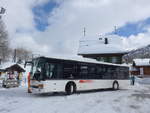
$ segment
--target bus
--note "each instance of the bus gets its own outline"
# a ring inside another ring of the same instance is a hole
[[[129,79],[129,68],[130,67],[117,64],[107,63],[85,58],[75,59],[77,58],[61,58],[37,57],[39,58],[34,58],[30,63],[32,64],[30,74],[29,72],[28,81],[28,92],[37,93],[59,92],[65,92],[69,95],[74,93],[77,91],[94,90],[98,89],[111,88],[115,90],[125,87],[130,84]]]

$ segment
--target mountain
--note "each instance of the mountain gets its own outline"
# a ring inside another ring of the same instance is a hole
[[[147,46],[134,50],[131,51],[127,54],[123,56],[123,61],[127,62],[125,63],[130,63],[134,60],[132,59],[139,58],[150,58],[150,45],[147,45]]]

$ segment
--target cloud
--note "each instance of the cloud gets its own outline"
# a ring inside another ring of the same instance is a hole
[[[12,40],[11,41],[11,46],[15,48],[16,47],[21,48],[25,48],[30,51],[34,51],[34,52],[39,54],[42,53],[47,53],[48,51],[48,46],[40,44],[37,44],[33,37],[26,35],[21,35],[23,34],[19,35],[15,35],[17,36]]]
[[[48,0],[9,0],[2,0],[5,7],[6,5],[7,12],[5,15],[4,19],[10,34],[9,36],[14,39],[14,43],[18,44],[22,42],[25,42],[26,38],[25,38],[24,34],[29,37],[30,37],[26,43],[29,47],[32,45],[37,45],[33,48],[41,49],[41,51],[44,46],[44,52],[41,52],[41,54],[48,54],[46,55],[57,54],[76,55],[77,53],[79,41],[83,35],[83,28],[86,27],[86,36],[89,37],[94,38],[98,37],[98,35],[107,33],[113,31],[113,26],[117,26],[119,27],[124,25],[129,22],[137,22],[144,19],[150,17],[150,1],[146,0],[123,0],[125,1],[117,0],[61,0],[56,0],[60,5],[56,8],[50,13],[48,13],[48,20],[49,26],[46,27],[45,31],[42,32],[37,30],[35,26],[36,22],[34,20],[34,15],[32,11],[32,8],[37,5],[41,4],[41,5],[45,4]],[[135,42],[136,37],[140,41],[140,37],[144,37],[141,40],[148,40],[149,33],[147,34],[143,33],[136,36],[131,36],[127,42],[128,45],[131,41]],[[17,38],[18,33],[16,30],[20,29],[19,36]]]
[[[127,38],[126,41],[127,47],[131,49],[135,49],[146,46],[150,44],[150,32],[146,32],[148,33],[140,33],[137,35],[133,35]]]

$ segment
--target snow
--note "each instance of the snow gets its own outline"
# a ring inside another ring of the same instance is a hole
[[[68,96],[67,96],[63,94],[49,94],[37,95],[29,94],[27,93],[27,89],[24,87],[5,89],[1,88],[0,91],[0,113],[9,113],[7,112],[14,113],[65,113],[149,113],[150,111],[149,107],[150,105],[150,86],[146,86],[137,84],[136,86],[133,86],[127,89],[120,90],[116,91],[107,90],[103,90],[92,92],[79,92],[75,94]]]
[[[11,66],[16,64],[17,63],[9,62],[5,62],[7,63],[2,63],[4,64],[0,65],[0,69],[5,69]]]
[[[133,63],[134,62],[136,66],[150,66],[150,59],[146,58],[144,59],[133,59]]]
[[[125,53],[129,51],[129,49],[128,48],[123,45],[125,45],[124,42],[123,38],[120,37],[116,35],[107,35],[96,39],[92,39],[94,40],[90,39],[86,38],[86,37],[81,40],[80,41],[79,47],[78,54],[101,54],[116,53]],[[104,44],[105,40],[105,38],[108,38],[108,44]]]
[[[150,78],[140,78],[136,77],[136,79],[135,79],[137,83],[141,84],[150,85]]]
[[[20,66],[20,67],[24,69],[24,65],[22,64],[20,64],[12,62],[7,62],[3,63],[1,66],[0,64],[0,69],[5,69],[12,66],[16,64]]]
[[[136,79],[136,85],[134,86],[127,87],[126,89],[116,90],[118,91],[107,90],[103,90],[87,92],[78,92],[72,95],[68,96],[62,93],[36,94],[31,94],[27,93],[27,86],[26,84],[21,86],[17,88],[10,88],[8,89],[0,88],[0,113],[150,113],[150,108],[149,110],[150,102],[150,85],[146,84],[147,85],[144,84],[143,79],[137,78]],[[30,66],[26,66],[26,73],[24,73],[24,77],[26,78],[28,73],[30,70]]]

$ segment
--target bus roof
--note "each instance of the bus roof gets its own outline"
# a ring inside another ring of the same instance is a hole
[[[40,57],[36,57],[39,58],[52,59],[59,60],[72,61],[81,62],[90,63],[99,64],[110,65],[117,66],[130,67],[126,64],[116,64],[110,63],[99,61],[97,61],[93,59],[80,57],[64,57],[60,56],[62,57],[57,56],[53,57],[48,57],[42,56]]]

